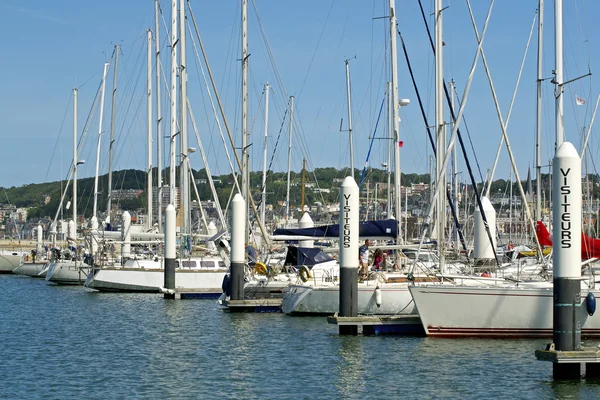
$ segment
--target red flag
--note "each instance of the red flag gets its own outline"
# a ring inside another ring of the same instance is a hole
[[[582,98],[578,97],[580,96],[575,96],[576,101],[576,105],[581,106],[581,105],[585,105],[586,103],[586,101]]]
[[[399,148],[403,147],[403,143],[404,145],[403,141],[398,141],[398,147],[401,147]]]

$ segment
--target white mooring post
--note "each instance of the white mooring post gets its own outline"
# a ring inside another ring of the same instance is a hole
[[[165,225],[164,230],[165,244],[165,248],[164,252],[165,256],[164,265],[164,299],[175,299],[175,279],[176,257],[176,212],[173,204],[169,204],[165,211]]]
[[[340,229],[340,254],[339,258],[340,266],[340,282],[339,317],[356,317],[358,310],[357,294],[358,292],[359,228],[359,189],[353,177],[347,176],[341,186],[340,195],[340,219],[339,223]],[[358,335],[358,326],[339,325],[339,335]]]
[[[245,224],[246,218],[245,205],[246,203],[242,195],[238,193],[234,197],[232,201],[231,236],[231,300],[244,300],[244,281],[245,259]]]

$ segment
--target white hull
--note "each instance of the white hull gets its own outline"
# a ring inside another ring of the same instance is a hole
[[[544,287],[529,287],[525,285],[521,287],[471,287],[448,285],[430,285],[426,286],[412,286],[410,289],[425,330],[428,336],[446,337],[551,337],[553,322],[553,289],[551,285]],[[589,317],[584,302],[589,290],[582,288],[582,304],[581,308],[582,337],[600,337],[600,312]],[[596,297],[600,296],[600,290],[591,290]]]
[[[85,281],[91,269],[88,265],[78,261],[75,265],[75,262],[70,260],[61,260],[57,261],[53,261],[49,263],[49,267],[46,274],[46,280],[57,284],[68,285],[82,285]]]
[[[12,254],[0,254],[0,273],[11,273],[22,263],[23,256],[16,253]]]
[[[30,262],[22,264],[18,267],[13,270],[13,273],[16,274],[28,276],[33,277],[40,277],[38,278],[45,277],[39,274],[45,269],[47,262],[35,263]]]
[[[124,267],[103,267],[92,271],[85,283],[86,287],[101,291],[142,292],[160,292],[160,288],[164,286],[164,270],[160,262],[148,261],[129,263]],[[175,269],[175,285],[177,289],[193,291],[211,297],[218,297],[222,292],[222,283],[227,270],[223,268],[184,268]]]
[[[282,303],[282,311],[287,314],[302,315],[331,315],[339,311],[339,285],[321,286],[315,286],[291,285],[289,289],[284,295]],[[382,299],[381,306],[377,308],[375,292],[378,284],[358,284],[358,314],[385,315],[411,315],[417,313],[406,283],[380,285]]]

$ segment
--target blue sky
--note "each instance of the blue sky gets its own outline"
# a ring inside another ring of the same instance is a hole
[[[0,4],[0,32],[4,38],[0,106],[0,137],[4,150],[0,162],[0,186],[6,187],[57,180],[66,175],[72,155],[72,87],[79,87],[79,128],[81,132],[100,81],[104,61],[110,61],[114,44],[122,44],[117,97],[115,169],[146,167],[146,110],[145,99],[146,65],[146,29],[154,27],[153,0],[84,2],[72,0],[44,1],[3,0]],[[340,119],[346,128],[345,59],[351,58],[352,91],[356,169],[363,166],[389,75],[387,20],[375,18],[387,15],[387,0],[288,1],[254,0],[285,91],[277,82],[274,65],[270,62],[252,1],[249,6],[250,90],[251,163],[253,170],[262,169],[263,109],[262,86],[267,81],[273,85],[269,123],[269,156],[274,147],[289,94],[296,97],[293,170],[300,170],[303,156],[309,158],[310,167],[345,167],[349,165],[347,132],[340,132]],[[240,138],[240,1],[191,1],[234,137]],[[484,47],[504,117],[506,116],[538,1],[496,1],[484,43]],[[590,0],[565,1],[565,79],[576,78],[596,66],[598,27],[592,22],[600,13],[600,5]],[[534,30],[508,132],[522,178],[534,161],[536,52],[537,34]],[[459,94],[463,91],[477,46],[465,1],[444,2],[444,52],[445,80],[455,79]],[[482,172],[491,167],[501,132],[488,84],[480,59],[468,99],[465,115]],[[412,104],[401,109],[402,171],[427,173],[429,152],[425,131],[402,51],[398,49],[399,97],[412,99]],[[404,36],[429,118],[433,124],[433,59],[416,1],[397,1],[398,24]],[[190,39],[188,39],[188,64],[190,99],[214,176],[230,172]],[[599,89],[592,76],[567,86],[565,98],[566,138],[579,146],[582,127],[588,126]],[[544,84],[543,158],[550,160],[554,143],[554,114],[553,87],[547,80]],[[546,0],[544,76],[549,78],[554,68],[554,3]],[[83,176],[93,176],[99,117],[94,116],[81,158],[87,161],[80,171]],[[107,149],[113,73],[112,66],[107,79],[101,172],[109,170]],[[284,123],[273,167],[276,171],[287,169],[288,122]],[[370,164],[378,167],[388,156],[384,139],[374,143]],[[479,30],[483,27],[489,1],[472,1]],[[169,50],[163,24],[161,37],[165,75],[169,77]],[[503,150],[497,177],[508,177],[508,158]],[[590,143],[591,156],[597,155],[599,142],[593,133]],[[159,1],[169,25],[170,1]],[[193,168],[203,168],[198,151],[191,156]],[[575,107],[575,95],[587,100],[586,106]],[[385,114],[376,135],[385,136]],[[190,126],[190,146],[199,147]],[[423,1],[428,16],[434,1]]]

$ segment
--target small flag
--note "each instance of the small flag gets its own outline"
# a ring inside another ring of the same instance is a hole
[[[401,147],[399,148],[403,147],[403,143],[404,145],[403,141],[398,141],[398,147]]]
[[[581,106],[581,105],[585,105],[586,103],[586,101],[582,98],[581,98],[578,96],[576,96],[576,105]]]

